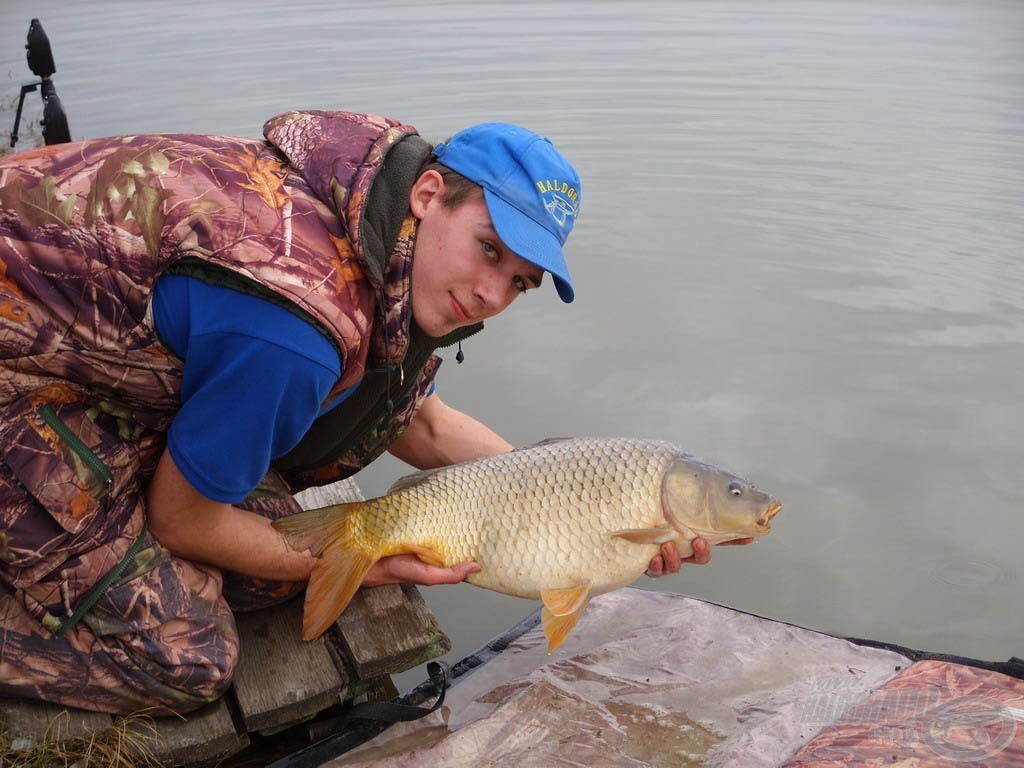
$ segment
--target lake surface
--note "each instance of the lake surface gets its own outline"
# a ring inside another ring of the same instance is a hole
[[[474,122],[507,119],[546,134],[575,162],[584,180],[582,215],[568,247],[578,300],[562,306],[549,281],[463,346],[466,363],[446,362],[439,385],[446,401],[474,414],[520,445],[552,436],[599,434],[664,438],[750,478],[785,502],[772,534],[752,547],[716,549],[711,564],[637,586],[687,594],[828,632],[993,660],[1024,655],[1024,214],[1024,3],[995,1],[715,2],[467,2],[360,4],[348,2],[90,2],[6,0],[0,14],[0,96],[30,79],[23,57],[29,19],[40,18],[54,46],[57,84],[75,139],[125,133],[185,131],[258,136],[267,117],[294,108],[339,108],[393,115],[437,141]],[[537,605],[462,585],[423,590],[461,658],[529,613]],[[358,477],[366,494],[380,494],[406,467],[386,458]],[[10,108],[0,111],[4,132],[13,121]]]

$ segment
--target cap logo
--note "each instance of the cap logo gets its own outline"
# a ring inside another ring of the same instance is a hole
[[[536,186],[539,192],[545,209],[560,228],[571,227],[573,222],[569,220],[577,216],[579,211],[579,195],[577,189],[568,183],[555,179],[536,181]]]

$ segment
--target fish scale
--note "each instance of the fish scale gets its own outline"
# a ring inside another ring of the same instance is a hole
[[[548,441],[538,445],[401,478],[384,497],[302,513],[273,523],[296,548],[310,548],[318,557],[307,591],[303,637],[316,637],[341,612],[371,566],[381,557],[412,552],[431,564],[452,565],[475,560],[481,568],[466,579],[469,583],[508,594],[544,600],[544,624],[552,650],[572,627],[591,597],[631,583],[644,571],[663,543],[673,540],[684,557],[693,552],[689,542],[698,534],[712,543],[768,533],[768,523],[782,505],[734,474],[682,452],[669,442],[631,438],[574,438]]]

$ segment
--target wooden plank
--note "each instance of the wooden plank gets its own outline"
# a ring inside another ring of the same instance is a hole
[[[238,728],[235,724],[228,701],[225,697],[183,717],[168,717],[154,718],[156,733],[154,741],[150,742],[151,751],[164,767],[210,765],[243,749],[250,743],[248,734]],[[152,731],[141,725],[136,730],[145,735],[153,735]]]
[[[389,585],[359,591],[335,625],[340,637],[341,650],[348,658],[357,677],[364,680],[386,674],[395,674],[442,655],[451,649],[450,639],[440,629],[435,618],[418,590],[412,585]]]
[[[308,642],[303,641],[300,634],[302,601],[295,599],[273,609],[240,614],[236,618],[242,640],[240,662],[234,678],[234,692],[246,729],[251,732],[297,722],[327,707],[340,702],[347,680],[334,664],[323,638]]]
[[[248,737],[237,733],[226,704],[221,700],[189,715],[187,719],[174,717],[146,718],[128,724],[131,730],[142,736],[146,745],[162,765],[169,766],[209,764],[239,750],[248,744]],[[115,718],[108,714],[86,711],[32,700],[0,699],[0,718],[10,740],[10,748],[13,753],[26,751],[41,743],[55,744],[75,739],[87,739],[111,728],[115,723]],[[5,763],[0,756],[0,766]]]
[[[0,725],[7,732],[13,751],[25,751],[45,741],[54,742],[75,738],[86,738],[92,734],[110,728],[113,722],[112,717],[106,714],[66,708],[59,705],[33,700],[0,698]]]

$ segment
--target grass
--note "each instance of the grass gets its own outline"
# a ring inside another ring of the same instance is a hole
[[[19,739],[11,740],[5,730],[0,727],[0,768],[157,768],[160,764],[148,746],[156,737],[156,729],[152,719],[144,715],[134,715],[116,719],[111,726],[84,736],[64,738],[61,733],[67,727],[68,713],[66,709],[52,720],[42,738],[34,743]]]

